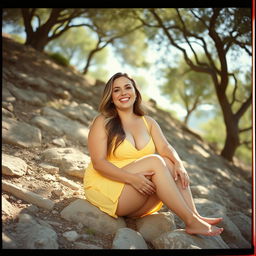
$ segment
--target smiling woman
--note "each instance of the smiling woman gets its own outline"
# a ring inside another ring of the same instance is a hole
[[[154,119],[145,115],[141,107],[142,98],[134,80],[125,73],[115,73],[106,84],[101,102],[99,107],[100,115],[96,117],[91,126],[88,138],[88,147],[91,158],[91,162],[85,171],[84,180],[85,195],[87,200],[112,217],[125,216],[136,218],[144,216],[160,210],[163,203],[180,217],[186,223],[186,232],[190,234],[199,234],[209,236],[219,235],[224,229],[212,226],[222,220],[222,218],[207,218],[200,215],[195,206],[189,186],[189,177],[177,153],[164,136],[160,127]]]

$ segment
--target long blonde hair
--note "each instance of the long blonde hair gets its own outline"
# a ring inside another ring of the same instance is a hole
[[[134,80],[125,73],[118,72],[111,77],[106,84],[103,93],[101,101],[99,107],[99,111],[105,118],[105,128],[108,136],[107,145],[107,155],[109,156],[112,150],[113,146],[114,146],[113,152],[115,152],[116,148],[122,143],[125,138],[125,133],[119,116],[115,106],[112,100],[112,92],[113,84],[116,79],[120,77],[126,77],[131,81],[136,93],[136,99],[133,106],[133,112],[139,116],[143,116],[145,113],[142,108],[142,98],[140,93]]]

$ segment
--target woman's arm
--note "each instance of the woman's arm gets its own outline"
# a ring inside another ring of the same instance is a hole
[[[105,117],[100,115],[96,117],[91,126],[90,131],[88,137],[88,148],[93,166],[95,170],[96,170],[102,175],[110,179],[121,182],[130,184],[138,190],[143,186],[145,186],[145,182],[152,187],[155,185],[144,176],[147,175],[151,175],[146,173],[142,175],[138,174],[130,173],[122,169],[117,167],[107,160],[107,135],[105,129],[104,123]]]
[[[151,135],[154,141],[158,154],[169,159],[169,160],[173,162],[174,166],[174,173],[173,171],[174,179],[176,180],[180,177],[183,187],[184,188],[188,186],[189,184],[189,179],[187,173],[179,156],[175,149],[173,148],[167,140],[162,131],[158,123],[152,118],[148,116],[146,117],[150,124]]]

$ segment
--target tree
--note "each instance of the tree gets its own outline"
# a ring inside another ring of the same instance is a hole
[[[92,36],[92,32],[84,27],[76,27],[71,29],[66,33],[64,33],[59,37],[48,44],[45,49],[52,52],[59,52],[63,55],[75,66],[82,72],[85,66],[88,61],[88,56],[94,48],[96,41]],[[94,64],[98,66],[103,63],[105,64],[108,53],[107,49],[102,51],[98,54],[94,58],[91,64],[92,65]]]
[[[39,51],[43,51],[46,45],[51,41],[55,39],[61,35],[70,28],[80,26],[91,26],[87,23],[77,24],[72,24],[72,22],[75,18],[80,17],[86,13],[85,9],[76,9],[54,8],[49,9],[35,8],[21,8],[21,12],[25,29],[26,35],[26,40],[25,44],[31,46]],[[35,25],[35,19],[37,19],[37,25]]]
[[[134,40],[138,34],[143,35],[138,31],[144,26],[138,22],[134,17],[130,15],[130,10],[124,9],[115,8],[107,9],[102,9],[98,8],[90,11],[88,18],[89,17],[92,23],[93,29],[96,33],[97,41],[95,46],[92,50],[88,56],[86,64],[83,71],[83,74],[86,74],[90,65],[91,60],[95,54],[111,44],[118,49],[118,45],[119,45],[128,38],[128,40]],[[127,47],[127,43],[126,41],[125,46],[119,53],[120,55],[124,54],[125,50]],[[135,52],[138,53],[139,50],[142,50],[142,48],[137,48]],[[131,63],[136,63],[134,58]],[[128,27],[127,29],[127,24],[133,24]],[[143,51],[147,48],[144,46]]]
[[[43,51],[45,47],[50,41],[55,40],[70,29],[76,27],[87,27],[93,32],[96,39],[95,45],[88,54],[86,63],[83,69],[83,74],[87,73],[95,54],[105,48],[108,44],[113,44],[115,40],[126,36],[143,27],[139,22],[129,15],[130,10],[115,8],[108,9],[94,8],[74,8],[76,9],[68,8],[23,8],[19,9],[4,9],[4,15],[5,23],[10,22],[18,24],[21,21],[13,14],[15,14],[22,18],[26,34],[26,40],[25,44],[31,46],[39,51]],[[128,28],[127,24],[131,24]]]
[[[211,83],[210,77],[203,73],[199,73],[194,71],[181,59],[177,67],[173,67],[167,68],[163,71],[165,75],[167,82],[160,87],[163,93],[168,96],[174,101],[182,104],[186,110],[186,115],[184,119],[184,122],[187,126],[189,118],[193,112],[197,110],[200,105],[207,104],[211,104],[214,93]]]
[[[239,104],[239,106],[235,111],[234,104],[237,103],[237,91],[244,85],[236,83],[235,84],[231,98],[228,98],[227,93],[230,77],[237,81],[236,76],[231,69],[227,54],[244,51],[251,57],[251,10],[248,8],[210,8],[188,9],[157,9],[151,8],[144,16],[139,16],[139,20],[147,27],[155,30],[155,33],[168,39],[169,43],[181,52],[185,61],[190,68],[195,71],[207,74],[211,77],[217,98],[220,105],[225,125],[226,133],[225,144],[220,154],[225,158],[231,162],[237,148],[240,144],[239,135],[239,122],[244,114],[251,104],[252,100],[252,95],[251,91]],[[195,47],[197,45],[200,49],[207,59],[207,63],[201,60]],[[185,45],[188,46],[195,60],[192,60]],[[251,128],[245,127],[244,129]]]

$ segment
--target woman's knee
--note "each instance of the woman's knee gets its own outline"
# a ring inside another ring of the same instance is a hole
[[[162,156],[156,154],[152,154],[148,156],[147,157],[152,165],[151,166],[155,168],[164,167],[166,168],[167,166],[167,164],[165,160]]]

